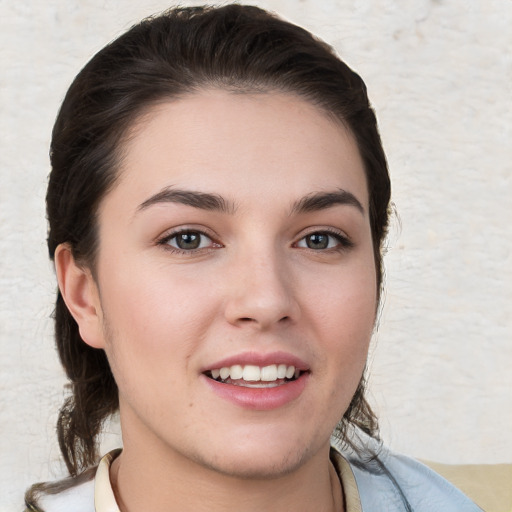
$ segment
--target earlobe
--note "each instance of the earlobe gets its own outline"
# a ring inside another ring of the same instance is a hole
[[[79,326],[80,335],[85,343],[94,348],[104,348],[104,341],[101,308],[97,286],[89,269],[77,263],[68,244],[60,244],[56,249],[54,259],[59,288],[67,307]]]

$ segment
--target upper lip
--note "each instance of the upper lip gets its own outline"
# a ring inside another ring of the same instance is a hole
[[[278,351],[267,353],[252,352],[248,351],[235,355],[227,357],[208,365],[201,370],[202,373],[215,369],[219,369],[225,367],[230,367],[234,365],[251,365],[263,367],[275,364],[284,364],[288,366],[293,366],[297,369],[303,371],[308,371],[310,366],[301,359],[292,354],[282,351]]]

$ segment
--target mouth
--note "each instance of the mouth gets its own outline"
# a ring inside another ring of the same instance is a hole
[[[298,379],[306,372],[292,365],[280,364],[273,364],[265,366],[245,365],[236,364],[234,365],[208,370],[203,374],[207,377],[217,382],[248,388],[271,388],[278,387]]]

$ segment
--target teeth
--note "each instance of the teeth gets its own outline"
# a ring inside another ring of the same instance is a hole
[[[275,365],[272,365],[264,367],[261,370],[261,376],[260,380],[268,382],[277,380],[278,373],[277,366]]]
[[[301,371],[293,366],[288,366],[284,364],[272,365],[262,367],[251,365],[234,365],[230,367],[223,367],[219,369],[215,369],[211,370],[211,377],[215,379],[228,380],[226,379],[237,380],[242,380],[248,382],[274,382],[278,380],[297,378],[300,376]]]
[[[252,382],[261,381],[260,376],[261,374],[259,366],[247,365],[243,368],[243,372],[242,379],[246,381]],[[232,377],[233,380],[236,377]]]
[[[235,365],[230,368],[230,378],[235,380],[236,379],[241,379],[243,376],[244,370],[242,366],[240,365]]]
[[[295,367],[293,366],[289,366],[290,367],[287,367],[285,376],[287,377],[285,378],[291,379],[295,374]]]

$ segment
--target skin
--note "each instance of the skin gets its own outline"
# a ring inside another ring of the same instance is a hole
[[[87,344],[105,350],[118,384],[124,451],[112,466],[111,479],[122,511],[159,510],[255,510],[343,510],[342,492],[329,460],[329,436],[352,398],[364,368],[376,311],[376,279],[368,207],[368,194],[363,166],[353,135],[314,106],[297,97],[280,93],[236,94],[215,90],[208,90],[156,106],[140,119],[128,137],[116,187],[103,199],[99,211],[99,250],[95,275],[75,263],[67,246],[58,247],[56,262],[60,288]],[[299,358],[307,364],[307,379],[298,397],[270,410],[241,406],[214,393],[203,372],[223,358],[245,354],[269,355],[278,351]],[[222,196],[224,208],[207,209],[185,204],[165,193],[176,189]],[[305,198],[342,190],[356,198],[300,210]],[[179,251],[175,231],[182,229],[203,233],[199,249]],[[312,233],[327,234],[327,248],[309,248]]]

